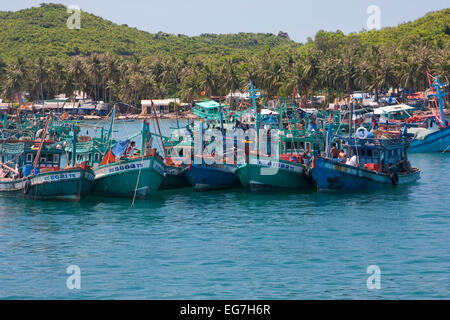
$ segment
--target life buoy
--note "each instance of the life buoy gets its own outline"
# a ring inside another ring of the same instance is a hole
[[[390,174],[390,178],[392,183],[394,186],[398,185],[399,181],[399,178],[397,172],[393,171]]]
[[[365,139],[367,138],[369,134],[368,130],[364,127],[360,126],[362,127],[359,127],[356,131],[355,135],[359,138]],[[363,132],[363,134],[361,137],[360,132]]]
[[[28,178],[26,181],[25,179],[24,186],[24,194],[28,194],[30,190],[31,186],[31,182]]]

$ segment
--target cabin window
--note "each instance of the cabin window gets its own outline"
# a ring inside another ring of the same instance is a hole
[[[368,157],[372,157],[372,150],[368,149],[370,150],[367,150],[367,155]]]
[[[47,157],[47,161],[49,162],[53,162],[53,154],[48,154]]]
[[[95,153],[94,156],[94,162],[99,162],[100,158],[100,154],[99,153]]]
[[[33,160],[33,154],[27,154],[27,160],[25,161],[29,162],[32,162]]]
[[[59,154],[54,154],[53,157],[53,163],[58,164],[59,162]]]
[[[373,156],[376,158],[378,158],[379,154],[378,150],[374,150],[373,152]]]
[[[309,148],[307,147],[311,148],[311,143],[310,142],[306,142],[305,145],[306,148]]]
[[[365,157],[364,156],[366,155],[366,151],[367,150],[363,149],[361,151],[361,156]]]

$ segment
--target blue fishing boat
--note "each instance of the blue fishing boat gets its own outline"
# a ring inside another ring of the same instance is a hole
[[[415,136],[411,141],[410,152],[420,153],[431,152],[450,152],[450,127],[448,123],[445,119],[443,96],[448,95],[448,93],[443,93],[442,88],[448,85],[444,83],[440,83],[438,74],[437,76],[436,74],[435,83],[430,85],[436,89],[436,93],[428,96],[437,97],[437,102],[439,106],[439,119],[438,117],[439,124],[434,129],[414,128],[409,129],[409,132],[415,131]]]
[[[235,172],[235,168],[234,164],[219,163],[217,164],[204,164],[192,164],[183,170],[183,174],[191,185],[197,190],[200,191],[233,188],[239,187],[240,183],[238,177]]]
[[[225,126],[227,117],[222,114],[227,112],[222,105],[212,101],[210,102],[197,103],[194,112],[199,118],[198,134],[192,135],[199,140],[199,150],[194,150],[191,156],[189,165],[183,169],[183,175],[194,188],[199,191],[232,188],[241,186],[237,175],[235,171],[236,165],[236,159],[230,157],[231,150],[226,150],[227,131]],[[220,129],[222,137],[218,140],[211,136],[211,140],[205,141],[204,135],[204,131],[210,129]],[[231,133],[229,139],[234,139],[234,145],[236,148],[236,139]]]
[[[394,136],[387,139],[382,137],[385,133],[380,130],[369,133],[366,128],[360,127],[355,135],[346,137],[335,137],[335,141],[339,140],[341,147],[345,150],[346,157],[332,158],[329,146],[331,141],[331,136],[328,140],[327,154],[314,159],[312,165],[312,177],[316,184],[319,191],[328,191],[332,190],[337,191],[369,191],[381,188],[388,185],[400,185],[412,183],[420,178],[420,169],[412,167],[407,157],[407,153],[409,146],[409,135],[405,128]],[[392,135],[392,131],[387,133]]]
[[[346,153],[349,158],[348,162],[344,162],[340,159],[335,159],[328,157],[319,157],[313,160],[312,176],[317,185],[318,190],[335,190],[368,191],[380,188],[389,185],[400,185],[412,183],[420,178],[420,169],[412,167],[407,159],[407,150],[409,143],[408,138],[404,136],[397,140],[368,138],[364,139],[356,138],[348,138],[343,146],[347,149]]]
[[[450,126],[447,126],[439,129],[428,134],[422,139],[418,136],[417,138],[411,140],[411,144],[410,147],[409,152],[416,153],[444,152],[450,152]]]
[[[446,85],[441,83],[437,74],[434,85],[430,83],[431,87],[435,89],[437,93],[427,96],[438,98],[434,100],[439,110],[439,116],[434,113],[423,115],[413,115],[414,108],[406,105],[395,105],[377,108],[374,113],[378,118],[379,125],[387,130],[389,128],[397,129],[406,125],[408,127],[408,131],[411,135],[409,153],[416,153],[443,152],[450,151],[450,127],[445,119],[443,96],[449,94],[441,92]]]

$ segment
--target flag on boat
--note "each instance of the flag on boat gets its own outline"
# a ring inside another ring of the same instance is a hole
[[[105,156],[102,160],[100,164],[101,165],[109,164],[110,163],[115,162],[115,157],[111,150],[105,155]]]

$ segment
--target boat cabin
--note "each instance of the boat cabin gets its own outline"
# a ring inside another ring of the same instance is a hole
[[[200,118],[198,119],[211,120],[219,120],[219,122],[221,117],[220,115],[221,107],[223,111],[227,107],[222,105],[215,101],[203,101],[201,102],[195,103],[195,104],[192,109],[194,115],[198,116]],[[225,119],[227,118],[226,111],[221,118]]]
[[[413,116],[413,112],[414,108],[410,106],[401,104],[402,105],[395,105],[377,108],[374,111],[374,115],[378,116],[381,123],[385,123],[391,121],[403,121]]]
[[[354,138],[346,139],[342,145],[342,148],[346,154],[347,160],[356,155],[357,162],[359,166],[369,168],[378,171],[388,171],[388,168],[395,165],[401,161],[407,159],[407,153],[408,143],[407,138],[403,138],[393,140],[369,138],[364,139]]]

